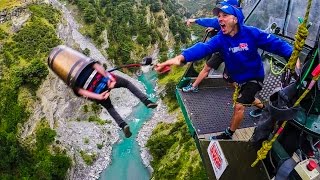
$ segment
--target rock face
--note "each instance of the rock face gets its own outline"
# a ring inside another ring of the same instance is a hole
[[[147,167],[151,174],[153,172],[153,168],[151,166],[150,162],[152,161],[152,157],[149,152],[148,148],[146,148],[146,145],[148,140],[151,135],[153,130],[159,122],[171,123],[175,122],[176,116],[169,114],[167,108],[164,103],[160,100],[159,99],[157,109],[153,117],[149,121],[145,122],[143,126],[139,132],[137,137],[136,140],[138,143],[140,147],[141,156],[143,164]]]
[[[0,12],[0,23],[3,23],[12,19],[15,18],[19,17],[21,14],[26,13],[27,9],[26,11],[26,5],[23,6],[22,6],[9,10],[5,9],[1,11]]]

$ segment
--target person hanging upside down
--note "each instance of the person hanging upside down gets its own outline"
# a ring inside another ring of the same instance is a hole
[[[148,99],[148,97],[143,93],[129,81],[126,79],[117,75],[107,72],[99,63],[95,63],[92,65],[88,66],[80,73],[79,77],[75,83],[75,93],[96,102],[104,107],[113,118],[121,129],[122,129],[124,133],[126,138],[129,138],[132,134],[129,126],[122,118],[115,109],[111,101],[109,96],[112,89],[117,88],[122,88],[120,87],[126,88],[132,92],[137,98],[149,108],[153,109],[157,107],[157,104]]]

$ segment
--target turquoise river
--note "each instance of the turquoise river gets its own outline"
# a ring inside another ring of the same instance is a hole
[[[140,102],[135,108],[134,106],[133,112],[126,119],[130,126],[130,128],[133,134],[130,138],[125,138],[122,131],[120,135],[121,140],[113,146],[112,159],[112,163],[101,173],[100,180],[150,180],[150,174],[147,168],[143,165],[142,160],[140,154],[140,148],[136,140],[137,135],[144,122],[150,119],[154,113],[152,109],[148,109],[145,105]],[[142,75],[137,79],[144,84],[147,93],[149,98],[155,101],[157,100],[156,98],[154,89],[157,77],[156,73],[154,71],[150,71]]]

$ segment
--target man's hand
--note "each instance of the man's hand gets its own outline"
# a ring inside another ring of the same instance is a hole
[[[112,73],[106,72],[109,79],[108,86],[109,89],[113,89],[116,83],[116,79]]]
[[[116,81],[109,81],[108,86],[109,89],[113,89],[116,83]]]
[[[161,73],[166,66],[170,66],[168,65],[164,65],[163,63],[159,63],[154,66],[154,70],[158,72],[159,73]]]
[[[187,21],[186,19],[186,24],[189,28],[194,22],[195,24],[196,19],[189,19]]]
[[[102,92],[99,97],[99,100],[106,100],[109,96],[110,95],[110,91],[108,90],[103,92]]]
[[[172,65],[181,65],[182,62],[184,62],[184,57],[183,55],[179,55],[162,63],[159,63],[154,66],[154,70],[155,70],[160,73],[163,73],[164,70]]]

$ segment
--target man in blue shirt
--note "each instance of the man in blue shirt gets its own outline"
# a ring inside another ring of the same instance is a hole
[[[214,17],[210,17],[212,18],[202,18],[192,19],[192,18],[187,20],[186,23],[188,27],[195,23],[201,26],[209,28],[212,28],[219,31],[220,30],[220,26],[218,20],[218,18]],[[217,4],[226,4],[224,3],[231,5],[235,7],[240,8],[240,6],[238,0],[224,0],[220,2],[217,2]]]
[[[208,76],[209,73],[211,69],[217,70],[219,67],[222,62],[223,64],[223,59],[220,54],[221,53],[214,53],[207,61],[204,67],[200,72],[198,76],[194,82],[189,84],[188,86],[182,88],[183,93],[184,92],[198,92],[198,86],[203,79]],[[212,18],[208,18],[188,19],[186,22],[187,26],[191,26],[194,23],[204,27],[207,27],[206,32],[212,32],[216,31],[216,32],[220,31],[220,26],[217,17],[210,17]],[[241,8],[237,0],[223,0],[225,1],[217,2],[217,4],[228,4],[237,8],[241,10]],[[231,83],[235,82],[228,76],[228,73],[224,69],[223,76],[223,77],[227,82]]]
[[[191,47],[185,50],[179,55],[155,66],[155,70],[159,72],[166,66],[171,65],[179,65],[188,62],[199,60],[215,52],[220,52],[224,60],[227,71],[231,77],[240,87],[240,91],[234,108],[234,112],[231,121],[231,125],[220,135],[212,137],[215,139],[232,139],[232,136],[235,131],[240,125],[244,117],[245,104],[253,104],[259,108],[263,108],[261,101],[255,98],[255,94],[262,89],[262,83],[264,79],[264,70],[261,57],[258,52],[258,48],[265,50],[283,57],[289,59],[293,50],[293,49],[288,43],[273,35],[264,32],[257,28],[243,25],[243,21],[244,19],[241,11],[234,7],[226,4],[219,4],[214,10],[214,14],[218,16],[218,21],[221,29],[218,34],[205,43],[198,43]]]

